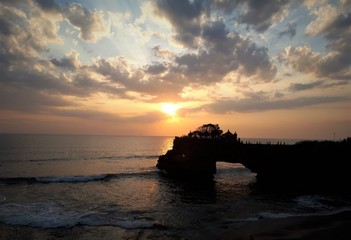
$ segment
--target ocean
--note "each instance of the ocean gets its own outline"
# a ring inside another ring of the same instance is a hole
[[[349,194],[341,194],[313,192],[298,192],[285,189],[278,191],[263,191],[255,188],[256,175],[237,163],[217,163],[217,172],[212,182],[187,182],[167,177],[155,167],[159,156],[172,148],[173,137],[96,136],[37,135],[2,134],[0,138],[0,219],[1,229],[6,231],[0,232],[0,239],[163,239],[196,239],[204,236],[204,231],[214,231],[228,224],[257,221],[269,218],[285,218],[293,216],[327,215],[351,209],[351,199]],[[253,143],[265,141],[254,139],[242,139]],[[292,143],[287,140],[269,140],[269,142],[283,142]]]

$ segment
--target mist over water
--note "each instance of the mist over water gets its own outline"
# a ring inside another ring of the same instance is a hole
[[[122,237],[127,237],[129,233],[146,232],[152,236],[171,238],[187,238],[194,235],[200,228],[219,225],[226,222],[258,221],[263,218],[279,218],[319,214],[326,214],[349,209],[350,203],[349,198],[315,193],[308,194],[284,193],[270,193],[258,191],[253,187],[256,180],[255,175],[240,164],[226,163],[217,163],[217,172],[213,182],[202,182],[191,183],[169,178],[161,173],[155,166],[159,155],[163,154],[172,147],[173,138],[165,137],[134,137],[35,135],[0,135],[0,223],[10,226],[26,226],[33,227],[33,231],[48,231],[54,229],[73,229],[81,227],[89,227],[94,237],[98,236],[104,228],[111,227]],[[255,143],[255,138],[249,142]],[[81,239],[87,236],[83,234]]]

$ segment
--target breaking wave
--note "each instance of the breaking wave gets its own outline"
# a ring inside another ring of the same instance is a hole
[[[0,222],[4,224],[36,227],[45,228],[62,228],[60,227],[69,228],[77,225],[98,226],[114,226],[127,229],[150,228],[159,226],[153,219],[149,218],[134,217],[120,218],[118,216],[118,212],[92,211],[77,211],[69,210],[58,204],[51,202],[38,202],[40,203],[20,204],[12,203],[0,204]]]
[[[157,170],[153,171],[149,170],[151,171],[125,173],[111,174],[86,175],[80,176],[57,176],[35,177],[24,177],[4,178],[0,178],[0,182],[10,184],[33,183],[77,183],[82,182],[99,181],[103,181],[103,180],[107,181],[116,178],[144,176],[155,174]],[[0,203],[1,201],[1,196],[0,198]]]
[[[1,162],[4,163],[10,163],[29,162],[33,162],[37,163],[46,162],[65,162],[81,160],[83,161],[92,160],[99,160],[114,161],[125,160],[129,160],[136,159],[134,160],[147,159],[156,159],[160,156],[158,155],[126,155],[128,156],[122,155],[113,155],[109,156],[90,156],[70,157],[48,158],[28,159],[2,159]]]

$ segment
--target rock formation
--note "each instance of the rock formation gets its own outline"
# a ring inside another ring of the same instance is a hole
[[[218,125],[211,124],[207,124],[200,127],[195,131],[181,137],[175,137],[173,144],[173,148],[164,155],[160,156],[157,163],[157,167],[170,175],[178,177],[195,178],[203,178],[212,179],[216,171],[216,162],[219,161],[236,163],[240,163],[253,172],[257,174],[257,179],[264,182],[305,183],[328,184],[337,181],[347,181],[349,170],[348,164],[350,156],[351,144],[351,138],[336,142],[334,141],[305,141],[290,145],[282,144],[254,144],[241,142],[236,133],[232,134],[229,130],[223,134]]]

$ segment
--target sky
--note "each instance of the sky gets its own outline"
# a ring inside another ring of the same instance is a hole
[[[311,139],[341,139],[351,136],[351,0],[202,0],[117,1],[111,0],[98,1],[18,0],[1,0],[0,8],[0,133],[76,134],[177,136],[185,134],[201,125],[209,123],[219,124],[223,131],[236,131],[239,137]]]

